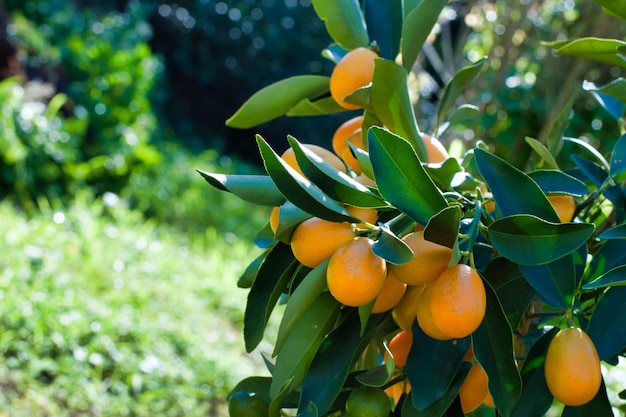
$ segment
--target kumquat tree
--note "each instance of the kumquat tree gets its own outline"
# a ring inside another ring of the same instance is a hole
[[[272,354],[264,357],[270,376],[250,376],[239,383],[228,397],[230,416],[347,416],[351,417],[526,416],[612,416],[621,406],[610,402],[605,374],[626,355],[626,137],[623,118],[626,107],[626,80],[617,77],[603,86],[586,80],[571,94],[592,96],[620,128],[617,137],[608,138],[608,153],[579,138],[565,136],[565,128],[577,118],[569,99],[546,130],[524,140],[530,151],[524,164],[514,164],[494,151],[498,144],[475,137],[453,151],[439,140],[460,124],[471,127],[485,115],[464,93],[486,68],[486,57],[466,61],[449,77],[433,108],[432,125],[420,126],[416,117],[411,75],[449,2],[444,0],[312,0],[312,4],[334,42],[321,53],[336,64],[329,76],[297,75],[266,86],[249,98],[226,123],[233,128],[250,128],[282,116],[326,116],[349,111],[353,114],[326,142],[314,144],[310,138],[287,137],[288,151],[277,153],[261,135],[255,139],[267,173],[260,175],[228,175],[198,171],[211,186],[272,210],[266,228],[258,233],[263,254],[251,263],[236,285],[249,290],[244,322],[245,350],[252,353],[263,339],[273,310],[281,314]],[[555,39],[545,44],[556,60],[566,56],[600,67],[606,64],[626,70],[625,41],[592,36]],[[626,18],[626,7],[621,0],[585,0],[618,26]],[[625,397],[626,381],[622,381],[615,398]]]

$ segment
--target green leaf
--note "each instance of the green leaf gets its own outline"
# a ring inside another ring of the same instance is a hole
[[[263,175],[232,175],[211,173],[200,170],[196,171],[212,186],[220,190],[230,192],[242,199],[249,202],[260,205],[276,206],[281,204],[285,201],[285,197],[280,193],[269,176]]]
[[[531,347],[525,360],[521,372],[523,387],[519,400],[512,413],[511,417],[530,417],[543,416],[548,410],[553,402],[553,397],[549,390],[545,381],[545,374],[544,367],[545,357],[549,344],[554,336],[558,332],[558,328],[553,328],[541,336]]]
[[[563,411],[560,417],[587,417],[591,416],[596,417],[614,417],[612,406],[609,400],[607,392],[607,388],[603,379],[599,390],[595,397],[589,402],[583,405],[575,407],[566,406]]]
[[[386,343],[384,343],[383,346],[385,350],[387,358],[384,363],[380,365],[358,374],[355,378],[358,381],[363,385],[375,387],[382,387],[390,381],[394,375],[394,372],[396,368],[392,355]]]
[[[623,1],[619,0],[594,0],[599,4],[600,4],[607,13],[619,18],[626,21],[626,5]]]
[[[315,10],[320,19],[324,21],[327,31],[336,43],[346,50],[351,50],[360,47],[368,47],[370,42],[363,14],[358,0],[313,0],[312,3]]]
[[[54,118],[67,102],[69,98],[66,94],[58,93],[53,96],[48,103],[44,115],[44,117],[50,121]]]
[[[268,253],[258,270],[256,278],[249,292],[244,317],[244,338],[247,352],[252,352],[262,339],[269,317],[282,293],[286,291],[287,284],[297,265],[289,245],[278,242]]]
[[[346,109],[339,105],[333,97],[325,97],[317,100],[303,99],[287,111],[286,115],[291,117],[298,116],[311,116],[326,115],[335,113],[344,112]]]
[[[594,83],[585,80],[582,85],[582,89],[590,92],[601,105],[612,117],[618,120],[623,116],[626,108],[626,80],[620,77],[609,83],[602,86],[598,86]]]
[[[456,158],[449,158],[440,164],[429,164],[424,166],[426,171],[436,185],[441,189],[445,191],[452,191],[453,189],[452,183],[458,179],[457,174],[464,172]],[[475,183],[471,190],[475,189],[476,184]]]
[[[592,60],[602,63],[626,68],[626,61],[623,57],[622,54],[626,46],[626,42],[615,39],[606,39],[594,37],[587,37],[570,40],[550,42],[543,43],[546,46],[553,49],[557,55],[570,55]]]
[[[528,145],[541,157],[541,160],[547,164],[549,168],[558,169],[558,165],[556,161],[550,152],[547,147],[546,147],[539,141],[535,139],[530,137],[526,137],[525,140]]]
[[[380,236],[374,242],[371,247],[373,253],[378,256],[393,264],[403,264],[409,262],[414,256],[412,251],[386,224],[380,224]]]
[[[303,100],[321,97],[329,91],[329,77],[316,75],[300,75],[278,81],[263,88],[255,93],[226,121],[226,125],[230,127],[244,129],[250,128],[284,115],[293,107]]]
[[[480,110],[478,106],[473,105],[469,104],[464,104],[456,108],[450,116],[447,122],[443,123],[438,127],[437,132],[437,136],[442,136],[444,132],[451,127],[456,125],[466,120],[471,119],[477,116]]]
[[[572,306],[577,283],[576,271],[574,267],[574,261],[572,256],[566,256],[547,264],[534,266],[526,265],[520,265],[521,270],[526,280],[537,292],[539,298],[549,305],[555,306],[566,309]]]
[[[380,51],[380,57],[387,59],[394,60],[399,51],[402,23],[403,18],[402,14],[403,0],[390,0],[386,1],[372,0],[363,0],[363,7],[366,23],[370,38],[376,43]]]
[[[270,393],[273,398],[286,381],[290,381],[288,392],[293,391],[301,385],[318,348],[328,333],[333,327],[340,309],[339,305],[330,293],[324,292],[315,301],[300,317],[297,323],[287,337],[280,352],[277,356]]]
[[[327,259],[309,272],[295,289],[289,297],[280,323],[276,340],[274,347],[274,356],[279,353],[286,339],[301,317],[319,297],[326,288],[326,271],[329,259]]]
[[[611,153],[610,166],[610,176],[615,177],[625,171],[626,171],[626,134],[620,137],[615,144],[613,148]]]
[[[602,167],[577,155],[571,155],[571,158],[582,173],[599,189],[603,188],[605,183],[609,177],[607,173]],[[614,204],[617,211],[616,216],[619,220],[623,213],[623,207],[626,207],[626,196],[618,184],[614,184],[603,190],[603,194]]]
[[[592,290],[604,287],[618,285],[626,285],[626,265],[621,265],[621,266],[611,269],[594,280],[584,285],[582,289]]]
[[[590,144],[580,139],[576,138],[564,137],[563,140],[568,142],[577,146],[582,150],[586,151],[596,159],[597,163],[608,171],[610,167],[609,163],[606,160],[602,154]],[[573,157],[581,158],[577,155],[573,155]]]
[[[388,206],[385,201],[366,187],[324,161],[313,152],[303,147],[294,137],[288,137],[288,141],[294,152],[299,166],[305,175],[310,180],[324,192],[332,198],[343,203],[359,207],[374,208],[380,208]]]
[[[405,140],[382,128],[372,127],[368,138],[371,160],[375,178],[379,189],[384,198],[396,207],[404,212],[420,224],[426,224],[431,217],[447,206],[446,200],[427,174],[410,144]],[[402,183],[402,187],[397,186]]]
[[[622,224],[608,229],[601,234],[600,233],[599,238],[604,239],[626,239],[626,224]]]
[[[371,87],[371,105],[378,119],[392,132],[404,138],[414,147],[415,151],[422,161],[427,161],[426,152],[417,123],[409,94],[407,81],[408,73],[403,67],[390,60],[376,59],[373,80]]]
[[[438,127],[442,125],[449,111],[454,105],[458,98],[466,89],[469,84],[477,77],[486,61],[486,57],[476,62],[469,65],[459,70],[445,86],[438,106],[435,133],[437,132]]]
[[[608,289],[602,296],[596,305],[588,325],[586,331],[596,347],[599,356],[601,360],[607,360],[621,351],[626,347],[626,303],[623,302],[626,298],[626,286],[615,286]]]
[[[610,270],[620,266],[626,264],[626,241],[622,239],[612,239],[604,242],[594,255],[591,262],[586,270],[583,278],[583,282],[586,283],[593,281]]]
[[[565,130],[569,122],[570,116],[575,100],[578,95],[578,86],[570,92],[568,100],[559,111],[559,112],[555,120],[550,121],[550,129],[547,133],[547,137],[540,139],[544,140],[551,152],[556,155],[560,150]]]
[[[257,136],[257,142],[264,162],[265,168],[274,183],[281,193],[294,205],[308,213],[326,220],[339,222],[346,221],[353,221],[354,219],[343,207],[343,206],[332,199],[315,185],[298,173],[279,157],[260,136]]]
[[[587,187],[584,182],[558,169],[543,169],[530,172],[528,174],[539,186],[544,193],[548,194],[552,193],[557,194],[567,194],[579,197],[585,195],[588,191]]]
[[[310,214],[297,207],[287,200],[286,202],[281,205],[279,211],[279,223],[274,237],[284,243],[289,243],[292,234],[296,227],[303,221],[311,217]]]
[[[259,269],[268,254],[270,251],[269,249],[261,255],[256,258],[249,264],[244,272],[238,280],[237,285],[240,288],[250,288],[255,280]]]
[[[553,222],[558,222],[559,218],[549,201],[536,182],[526,174],[495,155],[478,148],[474,152],[474,158],[480,173],[487,183],[496,201],[497,209],[502,216],[506,216],[518,214],[532,214]]]
[[[448,2],[448,0],[422,0],[413,6],[404,6],[411,11],[405,17],[402,27],[401,52],[402,50],[402,64],[407,71],[411,70],[422,48],[438,19],[441,12]]]
[[[511,329],[501,305],[494,291],[487,283],[485,287],[487,298],[487,310],[482,323],[472,336],[472,342],[475,357],[485,370],[489,378],[489,391],[492,395],[495,404],[502,416],[509,417],[522,391],[522,383],[517,366],[513,349],[513,335]]]
[[[457,246],[457,240],[459,232],[460,223],[462,215],[460,207],[456,206],[450,206],[443,209],[438,213],[431,217],[424,230],[424,237],[425,239],[453,249]]]
[[[446,341],[439,341],[431,338],[424,333],[415,321],[412,329],[413,335],[413,341],[405,367],[411,386],[411,394],[413,406],[419,410],[425,410],[448,392],[458,373],[464,357],[470,346],[470,337]],[[430,376],[425,379],[425,375]]]
[[[544,264],[560,258],[574,251],[586,242],[595,229],[594,225],[589,223],[552,223],[531,215],[520,214],[501,218],[495,221],[489,227],[489,236],[495,248],[505,257],[517,263],[524,265],[535,265]]]

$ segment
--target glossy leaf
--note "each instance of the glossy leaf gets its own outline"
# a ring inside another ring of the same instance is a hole
[[[263,88],[252,95],[226,122],[227,126],[243,129],[250,128],[284,115],[292,108],[305,99],[315,99],[329,92],[329,78],[325,76],[313,75],[300,75],[278,81]]]
[[[619,0],[594,0],[601,5],[606,12],[623,20],[626,20],[626,5],[623,1]]]
[[[478,106],[473,105],[469,104],[464,104],[456,108],[450,116],[447,122],[442,123],[437,130],[437,135],[442,136],[445,131],[451,127],[456,125],[466,120],[474,118],[478,116],[480,110]]]
[[[582,89],[591,92],[594,97],[609,113],[614,119],[619,120],[624,115],[626,100],[626,80],[620,77],[609,83],[602,86],[598,86],[590,81],[583,81]]]
[[[612,269],[601,275],[596,279],[583,286],[583,289],[591,290],[614,285],[626,285],[626,265],[622,265]]]
[[[440,164],[429,164],[424,166],[426,171],[436,185],[441,189],[445,191],[453,191],[453,183],[458,178],[457,174],[464,172],[456,158],[449,158]],[[472,191],[475,187],[476,183],[472,189]]]
[[[402,23],[403,18],[402,14],[403,0],[389,0],[385,1],[373,0],[363,0],[363,7],[367,29],[371,39],[376,43],[380,51],[380,57],[387,59],[394,60],[398,53],[400,44]]]
[[[292,203],[304,211],[321,218],[331,221],[353,221],[354,219],[343,207],[343,206],[332,199],[315,185],[298,173],[279,157],[261,137],[257,135],[257,141],[263,160],[266,170],[276,186],[285,197]]]
[[[517,263],[524,265],[535,265],[544,264],[560,258],[572,252],[585,243],[592,234],[595,228],[593,224],[587,223],[551,223],[531,215],[520,214],[501,218],[493,222],[489,227],[489,236],[494,247],[505,257]]]
[[[613,417],[615,416],[613,412],[612,407],[607,394],[607,388],[603,379],[599,390],[595,397],[589,402],[583,405],[575,407],[566,406],[563,411],[560,417],[587,417],[591,416],[596,417]]]
[[[615,144],[611,153],[610,166],[610,176],[614,177],[620,174],[626,170],[626,135],[622,135]]]
[[[608,39],[592,37],[586,37],[572,40],[549,42],[543,44],[553,49],[557,55],[570,55],[592,60],[602,63],[626,68],[626,60],[622,57],[623,52],[626,48],[626,42],[615,39]]]
[[[590,154],[595,159],[597,164],[608,171],[610,167],[609,164],[601,153],[590,144],[578,138],[564,137],[563,140],[575,145],[580,149]],[[572,158],[583,159],[581,156],[576,155],[572,155]]]
[[[270,392],[273,398],[279,392],[281,387],[286,381],[290,381],[288,391],[292,391],[301,385],[318,348],[328,333],[333,327],[340,309],[339,305],[330,293],[325,292],[319,296],[311,306],[302,314],[297,323],[287,337],[283,345],[282,352],[277,355]]]
[[[281,204],[285,201],[285,197],[280,193],[269,176],[263,175],[234,175],[211,173],[200,170],[196,171],[211,185],[219,190],[231,192],[238,197],[249,202],[260,205],[276,206]]]
[[[610,288],[604,293],[595,307],[586,331],[596,347],[599,356],[601,360],[607,360],[621,351],[626,347],[626,303],[623,302],[626,298],[626,286],[615,286]]]
[[[430,218],[424,230],[424,237],[425,239],[453,249],[457,246],[457,241],[462,214],[460,208],[457,206],[450,206],[445,208]]]
[[[401,46],[402,56],[402,64],[407,71],[411,70],[422,48],[438,19],[441,12],[448,2],[447,0],[420,0],[416,5],[405,7],[410,11],[405,17],[402,28]]]
[[[584,283],[588,283],[593,281],[610,270],[619,266],[626,264],[626,240],[619,239],[613,239],[604,242],[600,248],[595,253],[589,266],[586,270],[583,280]]]
[[[240,288],[251,288],[253,283],[256,278],[258,271],[263,262],[270,251],[270,248],[262,254],[256,258],[249,264],[244,272],[238,280],[237,285]]]
[[[414,256],[412,251],[386,224],[380,224],[380,236],[374,242],[371,247],[373,253],[378,256],[393,264],[403,264],[409,262]]]
[[[558,169],[544,169],[533,171],[527,174],[539,185],[543,192],[547,194],[551,193],[562,194],[567,194],[580,197],[584,195],[588,192],[587,186],[580,180]]]
[[[486,61],[486,58],[483,58],[478,61],[467,66],[459,70],[445,86],[438,106],[437,115],[437,127],[441,125],[447,116],[449,111],[454,105],[458,98],[466,89],[469,84],[477,77],[481,70],[483,65]]]
[[[498,210],[503,217],[517,214],[531,214],[553,222],[559,222],[557,214],[547,198],[535,181],[523,172],[502,159],[477,147],[474,151],[474,158],[480,173],[487,183],[495,199]]]
[[[290,295],[280,323],[274,349],[273,355],[279,353],[286,339],[301,317],[319,297],[326,288],[326,270],[328,263],[328,259],[309,272]]]
[[[323,98],[312,100],[307,98],[300,101],[292,107],[285,114],[292,117],[297,116],[314,116],[331,114],[345,111],[345,109],[341,106],[331,97],[323,97]]]
[[[260,266],[253,284],[249,291],[244,318],[244,337],[247,352],[251,352],[261,341],[270,315],[274,308],[282,292],[286,291],[286,286],[294,271],[297,264],[289,245],[278,242],[268,253]]]
[[[589,179],[596,187],[601,188],[608,179],[608,174],[600,166],[577,155],[572,155],[571,158],[577,166]],[[622,191],[621,187],[618,185],[612,185],[604,190],[604,194],[618,209],[623,211],[624,207],[626,207],[626,197]],[[620,214],[618,211],[618,220]]]
[[[472,335],[472,343],[475,357],[485,370],[489,378],[489,390],[500,413],[505,417],[510,416],[522,390],[522,383],[517,366],[513,350],[513,333],[497,296],[491,286],[486,283],[485,288],[487,296],[487,310],[482,323]]]
[[[548,410],[553,402],[553,397],[549,390],[545,381],[545,372],[544,368],[545,356],[550,342],[558,331],[558,328],[553,328],[541,336],[531,347],[525,360],[521,372],[523,387],[520,398],[510,417],[532,417],[543,416]]]
[[[537,291],[538,297],[546,303],[550,305],[566,309],[572,306],[573,302],[573,297],[576,290],[576,273],[572,256],[566,256],[548,264],[532,266],[528,265],[520,265],[521,270],[528,283]]]
[[[408,89],[407,79],[408,73],[403,67],[390,60],[377,59],[371,89],[371,105],[377,117],[389,130],[405,139],[411,144],[422,161],[426,161],[426,152],[416,120]]]
[[[351,205],[359,207],[378,208],[385,207],[387,204],[376,194],[371,191],[365,186],[359,183],[346,174],[338,170],[323,160],[318,155],[304,147],[293,137],[288,137],[289,144],[294,151],[298,165],[306,176],[310,180],[325,193],[336,200]]]
[[[338,44],[345,49],[350,50],[360,47],[367,47],[370,42],[363,14],[358,0],[313,0],[312,3],[315,10],[320,19],[324,21],[328,33],[333,39]]]
[[[420,224],[426,224],[430,218],[447,206],[447,202],[425,171],[411,145],[405,140],[382,128],[370,127],[369,141],[370,157],[376,181],[380,192],[386,200],[407,214]],[[397,186],[403,184],[402,188]]]
[[[528,145],[540,156],[542,161],[547,164],[549,168],[554,169],[558,169],[558,165],[556,161],[548,148],[539,141],[535,139],[530,137],[526,137],[525,140]]]
[[[393,358],[386,343],[382,345],[385,351],[386,358],[384,363],[368,370],[358,374],[355,378],[357,380],[363,385],[375,387],[382,387],[390,381],[394,375],[394,372],[396,368]]]
[[[622,224],[617,226],[616,226],[609,229],[605,231],[599,235],[599,238],[604,239],[626,239],[626,224]]]
[[[284,243],[289,243],[292,234],[296,227],[303,221],[311,217],[310,214],[297,207],[290,202],[288,200],[280,206],[279,215],[279,223],[274,237]]]
[[[411,347],[405,368],[411,385],[411,396],[413,406],[420,411],[426,409],[447,393],[458,373],[463,359],[470,346],[470,337],[446,341],[440,341],[432,339],[424,333],[415,321],[412,329],[413,335],[413,343]],[[423,377],[429,375],[428,379]]]

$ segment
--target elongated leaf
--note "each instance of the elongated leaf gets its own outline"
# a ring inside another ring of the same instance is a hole
[[[378,45],[381,57],[387,59],[394,60],[398,54],[401,36],[402,22],[403,18],[402,14],[403,0],[390,0],[386,1],[372,0],[363,0],[363,6],[366,23],[370,38]]]
[[[600,166],[577,155],[572,155],[571,158],[577,166],[590,180],[596,187],[601,188],[608,177],[608,175]],[[617,216],[619,221],[623,213],[624,207],[626,207],[626,198],[620,186],[616,184],[609,187],[604,190],[604,195],[615,205],[618,210]]]
[[[626,20],[626,5],[623,1],[619,0],[594,0],[604,8],[606,12],[623,20]]]
[[[319,297],[326,288],[326,270],[328,263],[328,258],[307,274],[290,296],[284,311],[282,319],[279,326],[277,337],[274,347],[274,355],[280,352],[285,341],[294,327],[301,317]]]
[[[545,381],[545,372],[544,367],[545,357],[549,344],[559,329],[554,328],[541,336],[532,346],[524,362],[521,372],[523,387],[521,395],[518,402],[513,411],[512,417],[530,417],[543,416],[553,403],[553,397],[549,390]]]
[[[270,251],[270,248],[262,254],[256,258],[249,264],[244,272],[240,277],[237,282],[237,286],[241,288],[251,288],[253,283],[256,278],[258,271],[263,262]]]
[[[232,175],[212,173],[200,170],[196,171],[211,185],[219,190],[231,192],[240,198],[249,202],[260,205],[276,206],[282,204],[285,200],[284,196],[280,193],[269,176],[261,175]]]
[[[402,30],[401,48],[402,54],[402,64],[407,70],[411,70],[425,42],[437,21],[440,14],[443,9],[448,2],[447,0],[421,0],[415,5],[407,6],[405,3],[405,8],[410,11],[406,16],[403,23]]]
[[[571,40],[550,42],[544,43],[544,45],[553,49],[557,55],[571,55],[596,61],[602,63],[626,68],[626,61],[622,56],[623,51],[626,46],[626,42],[615,39],[606,39],[594,37],[588,37],[584,38],[579,38]]]
[[[426,152],[417,123],[410,98],[407,81],[408,73],[403,67],[390,60],[376,59],[374,75],[371,87],[371,105],[377,117],[389,130],[405,139],[414,147],[415,151],[422,161],[427,161]]]
[[[331,114],[345,111],[345,109],[337,103],[335,99],[331,97],[324,97],[324,98],[313,100],[307,98],[300,101],[292,107],[286,112],[286,116],[314,116]]]
[[[578,138],[564,137],[563,139],[568,142],[577,146],[581,149],[587,152],[594,157],[597,163],[608,171],[610,168],[609,164],[601,153],[590,144]],[[572,155],[572,157],[581,158],[580,156],[576,155]]]
[[[247,303],[244,318],[244,337],[247,352],[251,352],[261,341],[270,315],[274,308],[282,292],[286,291],[287,284],[297,265],[289,245],[278,242],[269,252],[263,261],[248,295]]]
[[[577,282],[576,277],[576,273],[572,256],[566,256],[547,264],[534,266],[526,265],[521,265],[520,268],[526,280],[537,292],[539,298],[549,305],[556,306],[565,309],[569,308],[572,304]]]
[[[489,378],[489,390],[500,413],[505,417],[510,416],[522,390],[522,383],[517,366],[513,350],[513,335],[511,329],[501,305],[494,291],[487,283],[485,287],[487,298],[487,310],[482,323],[472,336],[472,343],[475,357],[485,370]]]
[[[568,101],[560,109],[555,119],[550,121],[551,125],[546,137],[540,139],[544,140],[552,154],[558,154],[562,145],[562,139],[570,117],[575,100],[578,95],[578,88],[576,85],[569,94]]]
[[[583,283],[588,283],[593,281],[608,271],[619,266],[626,264],[626,240],[619,239],[613,239],[604,242],[594,255],[592,260],[589,266],[586,270],[583,279]]]
[[[626,265],[622,265],[612,269],[601,275],[593,281],[583,286],[583,289],[591,290],[600,288],[608,286],[621,285],[626,285]]]
[[[575,196],[584,196],[588,191],[587,186],[583,182],[572,176],[558,169],[543,169],[530,172],[528,175],[537,183],[544,193],[548,194],[552,193],[559,194],[567,194]]]
[[[442,123],[437,130],[437,134],[440,138],[447,129],[460,123],[466,120],[471,119],[477,116],[480,110],[478,106],[473,105],[469,104],[463,104],[454,110],[450,116],[447,122]]]
[[[378,208],[387,207],[385,201],[366,187],[324,161],[318,155],[304,147],[293,137],[288,137],[289,142],[295,154],[299,166],[307,177],[324,192],[331,197],[346,204],[359,207]]]
[[[547,164],[549,168],[558,169],[558,165],[556,161],[546,146],[545,146],[539,141],[535,139],[530,137],[526,137],[525,140],[528,145],[541,157],[541,160]]]
[[[441,125],[447,116],[448,112],[454,105],[459,96],[464,92],[469,84],[477,77],[481,70],[483,65],[486,61],[486,58],[483,58],[478,61],[467,66],[459,70],[445,86],[438,106],[437,117],[437,127]]]
[[[392,354],[389,349],[388,345],[384,342],[383,346],[385,351],[386,359],[384,363],[359,374],[355,377],[361,384],[374,387],[382,387],[390,381],[394,375],[396,367]]]
[[[226,122],[227,126],[244,129],[253,127],[286,114],[292,108],[305,99],[314,99],[329,92],[329,78],[325,76],[313,75],[302,75],[284,79],[267,86],[252,95]]]
[[[462,214],[460,208],[457,206],[450,206],[443,209],[430,219],[424,230],[424,237],[425,239],[453,249],[457,246],[457,241]]]
[[[583,90],[591,92],[594,97],[614,119],[618,120],[623,116],[626,109],[626,80],[620,77],[605,85],[600,86],[588,81],[584,81],[582,86]]]
[[[477,147],[474,152],[474,156],[479,172],[487,183],[494,197],[499,212],[504,216],[519,214],[531,214],[553,222],[559,222],[557,214],[547,198],[536,183],[526,174],[502,159]]]
[[[413,337],[413,343],[411,347],[405,368],[411,385],[411,394],[413,406],[418,410],[426,409],[446,394],[450,388],[458,373],[464,357],[470,346],[470,337],[448,341],[438,341],[431,338],[424,333],[415,321],[412,329]],[[429,378],[424,378],[424,375],[429,375]]]
[[[626,298],[626,286],[613,286],[605,292],[596,306],[590,320],[586,331],[596,347],[599,356],[601,360],[605,360],[615,355],[626,347],[626,303],[623,302]]]
[[[426,224],[431,217],[447,206],[447,202],[425,171],[410,144],[403,139],[381,128],[373,127],[370,130],[369,141],[370,157],[375,177],[379,190],[385,199],[421,224]],[[397,186],[403,184],[402,188]]]
[[[535,265],[544,264],[560,258],[572,252],[585,243],[595,229],[594,225],[589,223],[551,223],[537,217],[529,215],[515,215],[502,218],[497,220],[489,226],[489,236],[495,248],[505,257],[517,263],[524,265]]]
[[[387,225],[381,223],[380,228],[381,234],[377,240],[372,244],[371,249],[374,254],[393,264],[403,264],[409,262],[414,256],[412,250],[395,234],[391,230]]]
[[[315,216],[331,221],[353,221],[354,219],[343,207],[343,206],[332,199],[315,185],[302,176],[281,159],[260,136],[257,136],[257,141],[264,162],[265,168],[275,185],[286,198],[297,207]]]
[[[312,3],[315,10],[320,19],[324,21],[327,31],[336,43],[345,49],[350,50],[360,47],[367,47],[370,42],[363,14],[360,7],[358,0],[313,0]]]
[[[328,333],[332,329],[340,309],[339,303],[327,292],[320,295],[310,307],[303,313],[283,344],[282,352],[277,356],[270,393],[272,397],[278,394],[282,385],[287,381],[291,381],[289,385],[288,391],[292,391],[301,385],[318,348]]]
[[[626,239],[626,224],[622,224],[617,226],[616,226],[607,230],[598,236],[601,238],[604,239]]]
[[[603,379],[599,390],[595,397],[590,401],[583,405],[575,407],[566,406],[563,411],[560,417],[586,417],[590,416],[597,417],[614,417],[612,406],[607,394],[607,388]]]
[[[626,170],[626,134],[621,136],[615,144],[611,153],[610,168],[610,176],[614,177],[620,174]]]

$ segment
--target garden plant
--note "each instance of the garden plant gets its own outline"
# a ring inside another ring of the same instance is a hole
[[[245,350],[252,353],[263,339],[272,311],[280,311],[281,317],[272,352],[265,359],[270,376],[251,376],[238,383],[229,396],[230,416],[350,416],[354,417],[495,415],[508,416],[543,416],[551,409],[565,416],[614,416],[602,371],[618,364],[626,352],[626,135],[607,138],[610,152],[603,153],[583,139],[565,136],[566,125],[577,118],[570,101],[559,110],[548,131],[526,138],[529,158],[522,164],[507,161],[520,155],[496,155],[495,144],[475,138],[457,141],[454,151],[439,140],[483,117],[482,109],[462,95],[485,68],[486,57],[465,62],[444,85],[429,130],[419,125],[414,109],[411,75],[424,47],[437,32],[440,15],[451,5],[445,0],[313,0],[312,4],[334,42],[321,53],[336,65],[328,76],[298,74],[266,86],[245,102],[226,123],[233,128],[250,128],[282,116],[323,116],[349,111],[353,114],[322,147],[310,138],[287,137],[288,150],[278,153],[260,135],[255,138],[266,172],[262,175],[225,175],[198,170],[211,186],[273,210],[257,241],[265,252],[251,263],[237,284],[249,290],[244,320]],[[624,41],[597,37],[574,37],[545,44],[555,54],[625,69]],[[583,81],[577,93],[593,96],[625,134],[626,80],[619,77],[604,85]],[[588,0],[618,23],[626,18],[626,7],[618,0]]]

